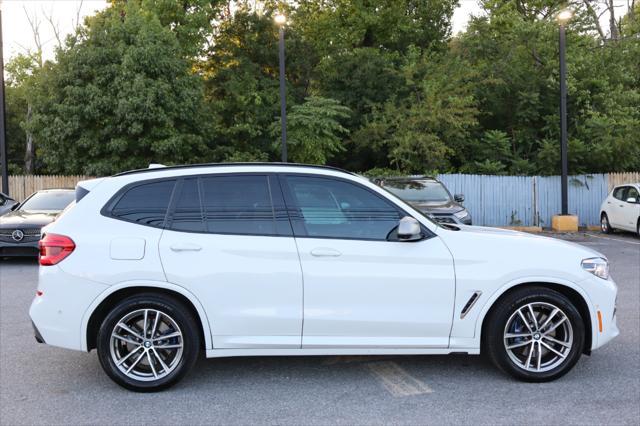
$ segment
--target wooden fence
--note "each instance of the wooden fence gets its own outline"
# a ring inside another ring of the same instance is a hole
[[[89,176],[74,176],[52,175],[9,175],[9,193],[11,197],[19,201],[23,201],[27,197],[34,192],[42,189],[63,188],[69,188],[73,189],[79,181],[93,178]]]
[[[613,187],[621,184],[634,183],[640,182],[640,172],[627,172],[623,173],[608,173],[608,187],[610,192],[613,188]]]

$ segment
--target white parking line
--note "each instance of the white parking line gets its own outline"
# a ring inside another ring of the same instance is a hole
[[[614,238],[597,235],[589,234],[584,234],[591,237],[609,240],[622,242],[634,245],[640,245],[640,242],[629,241],[629,240],[624,239]]]
[[[378,362],[365,364],[365,367],[378,379],[379,379],[386,390],[396,397],[408,396],[429,393],[433,392],[431,388],[426,384],[412,376],[393,361],[385,361],[383,362]]]

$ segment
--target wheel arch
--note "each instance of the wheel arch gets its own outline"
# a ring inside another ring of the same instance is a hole
[[[527,287],[542,287],[557,291],[569,299],[574,305],[583,319],[585,327],[585,340],[583,350],[583,354],[590,355],[593,342],[595,338],[593,325],[594,321],[594,314],[588,297],[582,289],[574,284],[555,282],[547,280],[532,280],[523,282],[515,283],[495,293],[492,298],[485,304],[478,320],[477,326],[480,337],[480,343],[481,353],[484,343],[485,331],[488,323],[487,319],[492,311],[499,303],[503,299],[514,291]]]
[[[212,349],[212,337],[206,313],[199,301],[194,295],[182,287],[164,282],[129,282],[112,286],[96,298],[85,313],[82,323],[81,336],[82,349],[87,352],[96,347],[97,332],[103,320],[114,305],[120,301],[130,296],[144,292],[149,292],[161,294],[174,298],[184,304],[191,312],[196,320],[203,344],[202,350]]]

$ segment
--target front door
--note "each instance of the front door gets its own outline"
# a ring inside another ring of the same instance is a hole
[[[622,221],[621,225],[627,230],[635,232],[640,214],[640,194],[638,190],[633,186],[629,186],[624,196],[625,197],[624,208],[621,209],[622,217]],[[629,199],[634,199],[635,202],[628,202]]]
[[[447,348],[452,321],[455,290],[455,283],[452,256],[439,238],[425,231],[425,239],[415,242],[401,242],[393,235],[398,221],[404,214],[399,208],[376,192],[358,183],[331,177],[313,177],[301,175],[288,175],[283,178],[283,188],[293,224],[304,277],[304,305],[303,348],[347,348],[422,347]]]
[[[167,229],[163,231],[159,247],[163,265],[168,281],[183,286],[192,292],[204,306],[213,336],[213,348],[300,348],[302,323],[302,277],[297,250],[278,184],[274,177],[258,175],[221,174],[181,179],[178,184]]]

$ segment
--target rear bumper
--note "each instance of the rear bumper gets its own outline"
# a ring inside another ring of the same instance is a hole
[[[87,309],[95,298],[109,286],[86,279],[67,274],[58,265],[53,266],[40,266],[39,271],[38,293],[35,297],[30,307],[29,314],[36,331],[36,340],[40,339],[50,345],[77,350],[83,350],[83,343],[86,338],[82,332],[83,318]]]
[[[35,324],[34,324],[32,320],[32,326],[34,330],[34,336],[37,342],[40,343],[46,343],[44,340]]]

